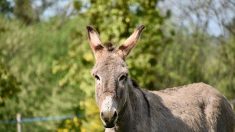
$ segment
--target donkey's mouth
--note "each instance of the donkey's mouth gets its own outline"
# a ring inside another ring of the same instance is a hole
[[[109,124],[105,124],[104,127],[107,128],[112,128],[116,125],[113,123],[107,123]]]

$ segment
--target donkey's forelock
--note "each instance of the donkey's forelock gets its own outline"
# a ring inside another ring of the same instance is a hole
[[[104,43],[104,45],[105,49],[109,52],[114,52],[112,51],[116,50],[116,48],[112,42],[108,42]]]

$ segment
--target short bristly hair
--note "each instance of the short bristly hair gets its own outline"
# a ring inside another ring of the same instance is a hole
[[[115,50],[116,48],[112,42],[106,42],[105,44],[104,42],[104,47],[109,51],[111,52]]]

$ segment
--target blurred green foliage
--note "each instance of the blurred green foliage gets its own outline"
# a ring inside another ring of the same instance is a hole
[[[0,23],[0,104],[6,104],[0,106],[0,120],[11,119],[15,119],[16,113],[21,113],[22,117],[47,116],[54,116],[70,114],[80,115],[76,117],[62,121],[29,123],[22,124],[23,131],[56,131],[60,132],[75,131],[87,132],[94,131],[104,131],[99,118],[99,113],[94,100],[94,82],[92,77],[90,71],[94,63],[94,59],[87,41],[87,35],[85,27],[92,24],[100,33],[102,42],[112,41],[117,46],[123,42],[133,31],[136,26],[143,23],[146,27],[137,45],[127,60],[130,73],[133,79],[137,80],[141,87],[152,90],[156,90],[196,82],[205,82],[217,88],[230,99],[235,98],[235,73],[234,69],[235,61],[235,43],[234,36],[229,36],[229,39],[220,38],[216,38],[203,32],[190,33],[180,28],[167,23],[171,13],[163,15],[157,6],[159,0],[135,0],[127,1],[123,0],[83,1],[72,1],[77,13],[73,16],[58,15],[49,19],[48,21],[39,21],[37,16],[35,17],[33,9],[30,5],[30,0],[24,1],[26,4],[21,5],[20,0],[17,0],[14,9],[15,18],[9,18],[5,17],[6,12],[1,12]],[[0,131],[15,131],[15,124],[0,124]],[[5,3],[0,3],[2,10],[13,11],[8,9],[10,6]],[[25,12],[25,8],[30,9]]]
[[[9,70],[5,68],[5,67],[1,62],[0,65],[0,107],[4,107],[6,104],[5,105],[5,100],[9,98],[17,98],[17,93],[20,92],[20,84],[16,79],[9,71]],[[0,116],[4,116],[2,115],[0,115]]]
[[[2,14],[7,14],[13,12],[13,8],[10,3],[9,1],[3,0],[1,1],[0,2],[0,12],[4,13]]]

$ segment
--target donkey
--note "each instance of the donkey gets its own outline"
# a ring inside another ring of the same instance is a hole
[[[140,35],[144,28],[142,24],[136,29],[124,43],[124,44],[117,48],[112,46],[111,44],[103,45],[96,30],[90,26],[87,27],[89,43],[94,55],[96,62],[92,70],[92,74],[96,81],[96,101],[100,111],[100,117],[106,132],[235,132],[235,117],[232,109],[225,97],[218,92],[215,88],[203,83],[195,83],[184,86],[171,88],[159,91],[151,91],[140,89],[136,82],[131,79],[128,75],[128,69],[125,60],[131,49],[135,46]]]

